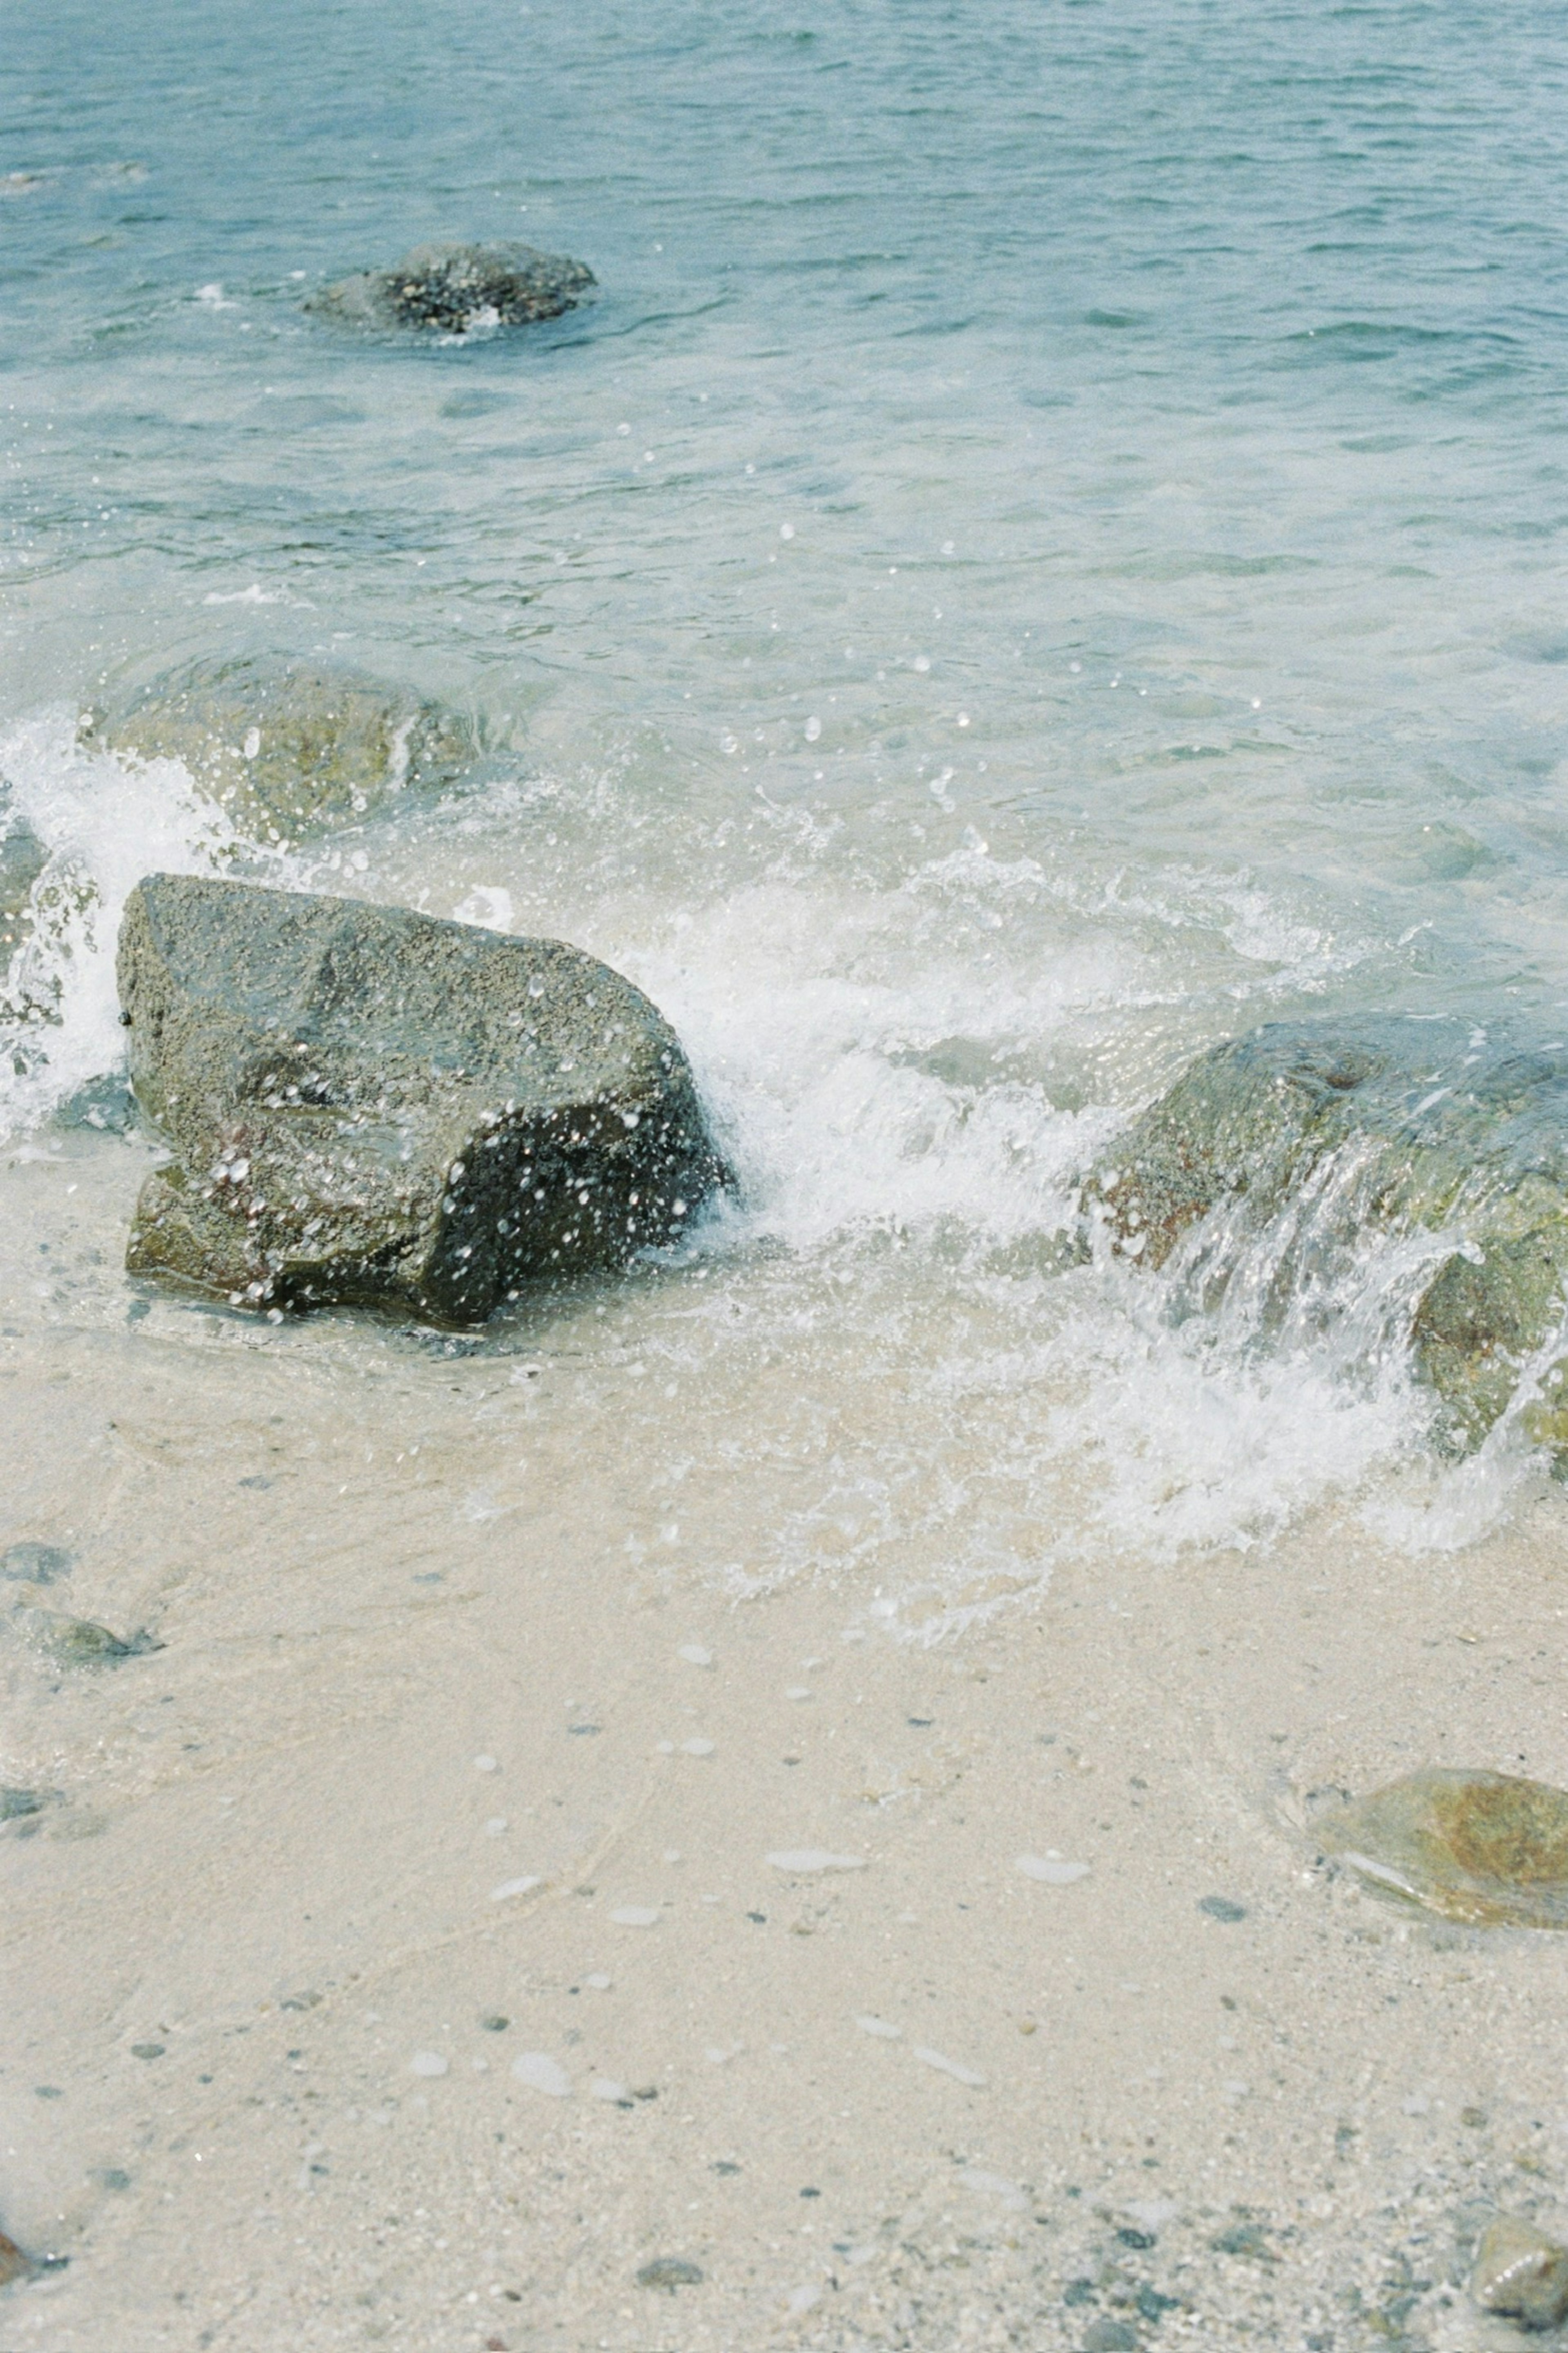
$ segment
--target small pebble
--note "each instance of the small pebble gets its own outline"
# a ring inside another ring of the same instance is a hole
[[[647,2288],[673,2290],[683,2285],[695,2285],[702,2283],[704,2275],[700,2268],[688,2259],[666,2256],[655,2259],[640,2267],[636,2275],[637,2284]]]
[[[601,1972],[594,1972],[586,1975],[581,1980],[582,1984],[595,1990],[608,1990],[613,1983],[608,1974]]]
[[[872,2015],[858,2015],[855,2021],[861,2031],[871,2036],[891,2040],[901,2039],[902,2030],[899,2027]]]
[[[589,2087],[591,2096],[607,2103],[629,2102],[630,2095],[625,2084],[614,2079],[599,2076],[592,2079]]]
[[[689,1664],[701,1668],[710,1668],[713,1664],[712,1652],[699,1643],[689,1643],[680,1647],[678,1655]]]
[[[152,2042],[142,2042],[131,2046],[132,2054],[144,2061],[152,2061],[164,2055],[166,2046],[161,2043]]]
[[[479,2021],[482,2030],[492,2032],[500,2032],[506,2031],[510,2025],[510,2020],[506,2015],[498,2013],[485,2015]]]
[[[539,1875],[523,1875],[501,1883],[491,1890],[491,1901],[500,1901],[528,1894],[543,1883]]]
[[[449,2063],[444,2054],[428,2051],[422,2051],[415,2053],[410,2062],[410,2071],[418,2076],[428,2078],[444,2077],[448,2072]]]
[[[1527,2328],[1553,2328],[1568,2316],[1568,2250],[1519,2217],[1500,2214],[1489,2226],[1479,2242],[1471,2289],[1481,2308],[1519,2319]]]
[[[798,1702],[810,1700],[814,1695],[810,1687],[794,1686],[785,1690],[784,1696],[789,1700]]]
[[[500,1836],[505,1833],[509,1826],[508,1818],[499,1816],[487,1819],[484,1827],[487,1834],[492,1836]]]
[[[475,1769],[487,1774],[496,1772],[499,1768],[498,1761],[493,1756],[481,1755],[475,1757],[474,1762]]]
[[[1211,1894],[1198,1900],[1198,1909],[1205,1915],[1224,1923],[1232,1924],[1239,1922],[1247,1917],[1246,1908],[1233,1900],[1219,1894]]]
[[[1090,1866],[1085,1863],[1067,1861],[1052,1854],[1043,1858],[1029,1855],[1017,1857],[1017,1868],[1025,1875],[1040,1883],[1052,1885],[1065,1885],[1072,1883],[1089,1874]]]
[[[984,2088],[986,2081],[984,2075],[928,2047],[915,2046],[912,2052],[915,2058],[936,2070],[944,2073],[962,2084],[973,2088]]]
[[[565,2069],[550,2054],[540,2052],[521,2052],[513,2061],[511,2070],[513,2077],[529,2087],[552,2097],[564,2097],[570,2094],[572,2088],[571,2079]]]
[[[615,1924],[630,1927],[647,1928],[658,1924],[661,1915],[657,1907],[633,1906],[619,1907],[611,1912],[610,1917]]]
[[[775,1851],[767,1854],[765,1860],[771,1867],[786,1873],[805,1874],[837,1871],[855,1871],[866,1868],[865,1858],[842,1856],[823,1849],[808,1848],[798,1850]]]
[[[707,1757],[714,1753],[716,1745],[710,1738],[696,1737],[682,1743],[683,1753],[694,1757]]]

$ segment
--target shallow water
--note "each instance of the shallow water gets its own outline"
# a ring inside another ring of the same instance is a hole
[[[268,1666],[286,1551],[290,1641],[324,1646],[303,1692],[368,1724],[419,1654],[441,1725],[492,1655],[421,1587],[518,1527],[574,1556],[598,1609],[829,1592],[837,1638],[994,1641],[1067,1586],[1112,1612],[1246,1554],[1294,1576],[1363,1544],[1462,1609],[1469,1546],[1559,1511],[1517,1414],[1461,1465],[1442,1458],[1389,1301],[1409,1296],[1404,1239],[1369,1237],[1300,1314],[1194,1314],[1172,1282],[1059,1247],[1079,1180],[1195,1050],[1268,1018],[1392,1012],[1545,1041],[1568,1036],[1563,174],[1568,55],[1544,8],[1067,5],[773,11],[738,5],[168,6],[10,12],[0,153],[0,778],[49,856],[0,1000],[0,1273],[16,1419],[0,1537],[76,1553],[71,1608],[157,1635],[183,1695],[219,1676],[230,1760],[289,1746],[306,1701]],[[120,1260],[149,1140],[118,1134],[113,929],[127,890],[154,867],[349,891],[582,944],[633,976],[681,1032],[740,1187],[675,1257],[454,1338],[342,1313],[278,1326],[129,1285]],[[241,841],[172,762],[121,763],[78,734],[79,714],[186,659],[255,652],[346,662],[471,713],[490,747],[460,786],[296,845]],[[410,343],[350,335],[303,312],[310,288],[433,237],[521,237],[593,266],[598,300],[530,333]],[[137,1740],[14,1660],[11,1773],[127,1823],[145,1791]],[[1392,1721],[1393,1697],[1351,1677],[1342,1714]]]
[[[133,776],[71,746],[74,711],[192,653],[332,655],[479,712],[499,748],[467,792],[240,870],[381,894],[579,941],[647,986],[687,1039],[745,1183],[745,1208],[705,1240],[712,1280],[780,1338],[852,1276],[859,1312],[831,1319],[863,1377],[888,1358],[934,1384],[924,1441],[958,1444],[1035,1519],[1058,1445],[1092,1421],[1109,1465],[1098,1509],[1154,1541],[1243,1541],[1421,1444],[1422,1414],[1394,1366],[1368,1388],[1321,1345],[1262,1366],[1095,1273],[1036,1296],[1071,1184],[1121,1118],[1201,1044],[1284,1010],[1386,1008],[1550,1025],[1565,985],[1560,816],[1565,628],[1559,565],[1563,265],[1550,226],[1563,141],[1563,62],[1517,12],[1404,9],[1240,21],[1227,7],[1162,6],[1132,31],[1104,10],[844,11],[818,26],[731,9],[576,12],[474,6],[244,21],[224,8],[182,10],[175,76],[163,15],[16,25],[5,154],[7,532],[0,767],[61,874],[98,900],[50,931],[11,990],[57,1018],[3,1082],[16,1134],[117,1058],[108,950],[119,901],[139,871],[224,858],[223,831],[173,765]],[[406,344],[347,337],[302,315],[310,284],[438,233],[522,235],[591,260],[602,299],[532,335]],[[931,1335],[953,1315],[985,1332],[973,1389]],[[1042,1430],[1050,1369],[1088,1364],[1091,1396]],[[1173,1405],[1146,1366],[1174,1354],[1190,1376]],[[1205,1496],[1216,1464],[1250,1465],[1223,1505]]]

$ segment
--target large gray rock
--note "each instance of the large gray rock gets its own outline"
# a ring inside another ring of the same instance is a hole
[[[477,727],[458,714],[363,674],[295,660],[248,656],[195,661],[140,687],[88,722],[87,740],[121,755],[180,760],[201,790],[225,808],[239,831],[249,839],[283,840],[364,814],[410,788],[437,786],[451,781],[481,748]]]
[[[133,1087],[144,1113],[172,1137],[178,1157],[147,1180],[137,1207],[126,1261],[131,1272],[170,1276],[251,1306],[385,1302],[449,1323],[478,1323],[528,1284],[623,1265],[639,1250],[676,1240],[720,1176],[684,1051],[649,1000],[605,965],[561,942],[508,937],[396,907],[156,874],[132,892],[120,934],[119,976]]]
[[[1491,1043],[1467,1024],[1391,1019],[1354,1024],[1273,1024],[1204,1053],[1119,1139],[1087,1194],[1120,1250],[1159,1267],[1179,1253],[1193,1298],[1215,1306],[1248,1251],[1253,1270],[1266,1261],[1274,1294],[1261,1309],[1281,1320],[1315,1282],[1322,1291],[1366,1229],[1453,1237],[1454,1248],[1421,1261],[1406,1310],[1417,1370],[1445,1400],[1447,1435],[1458,1446],[1476,1444],[1512,1398],[1525,1361],[1547,1344],[1563,1323],[1568,1265],[1568,1050]],[[1568,1449],[1568,1381],[1559,1370],[1524,1418],[1534,1434],[1563,1454]],[[1254,1247],[1271,1226],[1275,1248],[1260,1254]]]
[[[358,273],[324,288],[305,306],[315,312],[362,326],[437,331],[448,334],[531,323],[570,311],[596,282],[586,266],[567,257],[546,254],[521,243],[482,244],[435,243],[416,247],[389,269]]]

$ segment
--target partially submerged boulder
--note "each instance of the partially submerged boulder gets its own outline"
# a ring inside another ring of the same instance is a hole
[[[1568,1260],[1568,1049],[1493,1045],[1462,1023],[1390,1020],[1355,1024],[1273,1024],[1204,1053],[1121,1137],[1087,1190],[1090,1211],[1106,1222],[1115,1249],[1156,1268],[1182,1253],[1194,1293],[1215,1305],[1247,1250],[1274,1224],[1277,1244],[1268,1273],[1278,1296],[1264,1308],[1280,1317],[1368,1227],[1453,1241],[1414,1260],[1408,1328],[1418,1370],[1447,1402],[1447,1434],[1458,1445],[1476,1444],[1510,1401],[1526,1361],[1550,1342],[1563,1320]],[[1524,1419],[1534,1437],[1568,1451],[1568,1387],[1554,1367]]]
[[[216,881],[154,874],[132,892],[121,930],[119,977],[133,1085],[143,1112],[173,1138],[177,1159],[148,1178],[137,1206],[126,1262],[132,1273],[166,1275],[255,1307],[382,1302],[453,1324],[477,1324],[527,1284],[611,1268],[679,1236],[721,1175],[686,1057],[672,1029],[638,989],[594,957],[559,942],[509,937],[400,908]]]
[[[434,243],[418,246],[390,268],[357,273],[323,288],[305,306],[315,312],[361,326],[437,331],[449,335],[532,323],[572,311],[596,281],[585,264],[512,241],[489,244]]]
[[[88,722],[87,740],[121,755],[180,760],[201,790],[226,809],[238,831],[252,839],[283,840],[365,814],[410,788],[440,786],[451,781],[481,748],[476,726],[454,712],[361,673],[296,660],[247,657],[193,661],[142,686]]]

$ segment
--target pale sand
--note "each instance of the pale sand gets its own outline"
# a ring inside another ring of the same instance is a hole
[[[81,1140],[60,1167],[12,1168],[0,1256],[5,1506],[0,1538],[70,1539],[79,1565],[36,1601],[160,1636],[163,1650],[99,1672],[49,1672],[6,1630],[5,1779],[64,1794],[6,1831],[4,2226],[69,2266],[5,2297],[0,2346],[62,2353],[384,2345],[446,2348],[1081,2348],[1117,2318],[1146,2344],[1479,2347],[1521,2340],[1476,2314],[1462,2284],[1466,2240],[1487,2205],[1568,2220],[1568,1947],[1551,1936],[1464,1932],[1401,1915],[1316,1863],[1310,1793],[1367,1786],[1425,1760],[1489,1765],[1568,1783],[1563,1502],[1545,1496],[1514,1529],[1454,1558],[1413,1560],[1324,1515],[1263,1553],[1089,1564],[970,1632],[928,1648],[881,1630],[847,1571],[736,1601],[710,1570],[777,1483],[743,1433],[797,1376],[781,1360],[731,1400],[737,1451],[704,1559],[625,1547],[668,1477],[673,1419],[639,1417],[571,1316],[538,1326],[534,1358],[440,1357],[352,1318],[282,1334],[161,1303],[132,1326],[114,1257],[139,1149]],[[784,1873],[766,1856],[804,1846],[865,1860],[858,1872]],[[516,2053],[546,2052],[571,2075],[564,2099],[512,2079]],[[905,1410],[893,1384],[827,1400],[842,1419]],[[658,2256],[696,2263],[703,2282],[662,2292],[635,2280]],[[1089,1874],[1052,1886],[1016,1867],[1054,1849]],[[971,2085],[915,2055],[924,2047],[984,2079]],[[1211,1893],[1246,1907],[1236,1923],[1200,1911]],[[596,2098],[595,2076],[657,2097]]]

